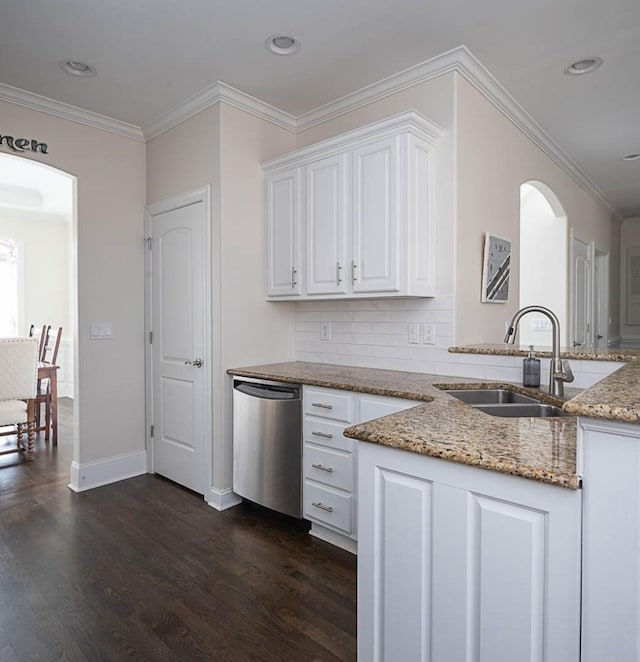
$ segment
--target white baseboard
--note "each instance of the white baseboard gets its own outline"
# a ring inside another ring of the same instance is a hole
[[[233,492],[231,488],[228,488],[224,490],[218,490],[212,487],[211,486],[207,500],[208,505],[219,511],[222,511],[232,507],[238,505],[242,502],[242,498]]]
[[[309,534],[319,539],[352,553],[357,555],[357,541],[354,540],[316,523],[312,523],[311,529],[309,530]]]
[[[100,460],[80,464],[75,462],[71,463],[69,488],[75,492],[81,492],[112,483],[147,473],[146,460],[146,451],[142,450],[135,452],[117,455]]]

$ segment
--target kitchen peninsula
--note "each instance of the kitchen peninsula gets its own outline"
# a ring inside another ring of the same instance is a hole
[[[639,610],[636,527],[640,501],[635,476],[640,465],[640,428],[630,423],[640,417],[640,398],[636,396],[640,366],[633,353],[611,352],[612,360],[630,362],[583,393],[569,390],[563,418],[497,418],[484,414],[440,389],[501,387],[531,393],[517,385],[451,377],[297,362],[229,370],[232,374],[417,401],[411,408],[345,429],[345,437],[358,440],[357,468],[359,572],[359,659],[420,659],[427,649],[454,661],[468,649],[487,659],[526,659],[567,660],[637,659],[635,625]],[[546,402],[550,397],[538,390],[535,397]]]

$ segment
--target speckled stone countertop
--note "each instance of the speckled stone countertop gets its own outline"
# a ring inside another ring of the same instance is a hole
[[[573,347],[561,349],[561,357],[576,360],[593,360],[619,362],[625,362],[640,358],[640,350],[627,348],[600,348]],[[504,344],[481,344],[450,347],[448,351],[454,353],[513,356],[528,356],[529,346]],[[533,346],[537,357],[551,358],[552,354],[551,349],[547,346]]]
[[[347,428],[344,435],[363,441],[375,443],[574,489],[578,487],[579,480],[576,471],[576,422],[574,417],[550,418],[504,418],[487,415],[437,388],[444,385],[454,388],[470,388],[503,387],[527,394],[536,393],[535,397],[551,404],[563,404],[539,390],[509,384],[454,377],[301,362],[292,362],[227,370],[233,375],[405,398],[424,401],[422,405],[369,422]]]
[[[565,404],[563,408],[566,412],[573,415],[633,423],[640,423],[640,360],[633,360]]]

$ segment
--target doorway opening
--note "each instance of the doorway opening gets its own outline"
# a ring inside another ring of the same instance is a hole
[[[568,330],[568,267],[567,216],[555,193],[544,183],[532,179],[520,186],[520,237],[519,306],[541,305],[553,311],[560,321],[561,344],[566,346]],[[550,322],[546,317],[532,314],[525,319],[527,323],[520,325],[520,343],[525,345],[552,346],[552,331]]]
[[[77,298],[76,271],[76,178],[60,170],[20,156],[0,153],[0,337],[23,337],[29,335],[32,324],[36,337],[44,326],[51,326],[53,334],[59,327],[63,330],[56,360],[57,370],[57,398],[69,398],[65,406],[66,415],[73,408],[73,434],[63,441],[69,445],[75,455],[77,451],[76,433],[78,416],[75,383]],[[38,436],[37,449],[45,435],[41,432]]]

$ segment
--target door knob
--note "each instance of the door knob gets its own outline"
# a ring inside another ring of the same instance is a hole
[[[189,365],[201,368],[203,363],[202,359],[198,358],[192,361],[184,361],[185,365]]]

